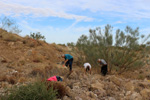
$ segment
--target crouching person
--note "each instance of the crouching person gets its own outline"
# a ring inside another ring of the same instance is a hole
[[[68,66],[69,64],[70,72],[69,74],[73,73],[72,72],[72,70],[73,58],[70,54],[64,54],[63,53],[62,58],[65,58],[65,62],[64,60],[65,65],[62,66]]]
[[[49,78],[48,77],[47,81],[63,81],[61,77],[59,76],[53,76]]]
[[[101,64],[99,65],[103,65],[101,67],[101,73],[104,77],[106,75],[108,71],[107,68],[107,64],[105,60],[103,59],[98,59],[97,62]]]
[[[89,71],[91,75],[91,65],[88,63],[84,63],[84,66],[83,64],[85,71],[85,73]]]

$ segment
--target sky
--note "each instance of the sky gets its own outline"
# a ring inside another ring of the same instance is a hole
[[[102,27],[103,29],[105,25],[109,24],[113,26],[114,30],[119,28],[120,29],[124,30],[127,25],[133,28],[139,27],[140,29],[140,33],[146,35],[150,33],[150,0],[0,0],[0,18],[2,18],[6,16],[15,20],[22,31],[23,32],[19,33],[21,36],[25,36],[30,34],[30,32],[39,32],[46,37],[46,41],[49,43],[58,43],[65,44],[69,42],[76,42],[81,35],[83,34],[88,35],[89,33],[89,29],[93,29],[97,27]]]

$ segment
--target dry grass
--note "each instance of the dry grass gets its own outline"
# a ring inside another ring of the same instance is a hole
[[[6,33],[8,34],[3,34],[3,36],[2,36],[5,41],[8,41],[15,42],[21,39],[18,37],[18,36],[11,33]]]
[[[38,56],[34,56],[33,61],[33,62],[38,63],[43,61],[43,56],[39,55]]]
[[[23,83],[27,81],[28,80],[24,77],[20,77],[18,81],[19,83]]]
[[[35,76],[39,75],[43,77],[44,77],[44,73],[43,69],[37,68],[33,68],[30,74],[33,76]]]

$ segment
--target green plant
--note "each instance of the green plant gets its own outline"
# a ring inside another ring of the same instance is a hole
[[[25,86],[16,87],[10,90],[9,94],[4,95],[1,99],[2,100],[56,100],[56,95],[57,93],[54,89],[53,91],[53,87],[52,87],[48,89],[46,84],[43,82],[34,82],[36,83],[31,83]]]
[[[42,36],[40,32],[36,32],[38,33],[30,33],[30,37],[36,40],[45,40],[45,36]]]
[[[145,35],[140,36],[139,33],[139,28],[137,28],[134,30],[130,27],[126,26],[125,31],[121,31],[120,29],[116,30],[115,40],[114,38],[113,40],[113,35],[112,30],[113,32],[113,27],[109,25],[106,25],[104,31],[102,31],[99,27],[95,29],[92,30],[92,29],[89,30],[90,34],[89,36],[83,35],[79,38],[74,48],[80,56],[79,57],[80,61],[85,62],[90,62],[93,66],[97,66],[96,60],[99,58],[105,59],[108,64],[110,70],[108,71],[112,72],[111,71],[114,67],[118,69],[118,73],[120,73],[121,74],[123,72],[133,68],[137,68],[143,66],[143,58],[146,54],[145,49],[147,43],[146,43],[150,35],[147,37],[143,36]],[[141,42],[139,42],[139,40],[144,40]]]

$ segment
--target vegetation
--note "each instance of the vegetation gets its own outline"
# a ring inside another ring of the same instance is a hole
[[[10,33],[14,33],[19,34],[21,31],[18,26],[14,20],[6,17],[2,18],[1,19],[1,23],[0,21],[1,27],[2,29],[6,30]]]
[[[30,37],[33,39],[38,40],[45,40],[45,37],[40,34],[42,33],[38,32],[36,33],[30,33]]]
[[[144,62],[143,64],[142,58],[145,57],[146,52],[145,51],[147,46],[149,42],[147,40],[149,39],[150,35],[146,37],[143,35],[139,35],[139,28],[136,28],[135,30],[128,26],[125,29],[125,31],[121,31],[120,29],[116,30],[116,34],[117,35],[113,36],[112,31],[113,31],[113,27],[109,25],[106,25],[104,31],[102,31],[100,27],[99,27],[95,29],[91,29],[89,30],[90,34],[89,36],[83,35],[79,38],[74,49],[76,49],[79,55],[80,55],[79,60],[81,63],[87,61],[85,62],[90,62],[92,65],[97,66],[96,62],[98,58],[104,59],[107,61],[109,68],[110,73],[112,69],[114,69],[120,73],[121,73],[130,69],[137,68],[143,66]],[[113,38],[114,36],[115,38],[115,39]]]
[[[12,89],[9,94],[7,94],[0,99],[2,100],[54,100],[56,99],[56,95],[57,93],[54,89],[53,91],[53,87],[49,88],[47,88],[47,85],[43,82],[34,82],[36,83],[25,85],[27,86],[20,86],[18,89],[17,87]]]

